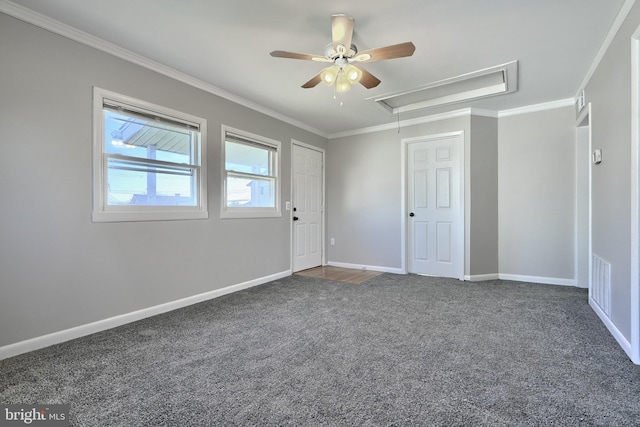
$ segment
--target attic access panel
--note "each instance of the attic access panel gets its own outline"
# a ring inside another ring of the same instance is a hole
[[[514,92],[517,90],[517,60],[509,63],[496,66],[433,83],[414,90],[384,95],[377,97],[368,98],[373,100],[387,111],[394,114],[486,97]]]

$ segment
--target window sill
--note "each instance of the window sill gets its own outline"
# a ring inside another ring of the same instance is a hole
[[[110,211],[98,212],[94,212],[92,216],[92,221],[96,223],[105,222],[128,222],[151,221],[162,221],[185,220],[208,219],[208,211],[193,211],[189,212],[163,211],[153,211],[140,212]]]
[[[256,218],[271,218],[282,217],[282,211],[268,210],[261,211],[251,210],[222,210],[219,218],[223,219]]]

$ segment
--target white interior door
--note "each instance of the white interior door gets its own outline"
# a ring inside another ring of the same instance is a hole
[[[408,242],[408,272],[436,276],[464,279],[464,236],[463,181],[462,177],[463,165],[463,134],[429,138],[407,144],[407,174]]]
[[[295,144],[292,149],[293,165],[293,270],[295,272],[322,265],[323,241],[323,152]]]

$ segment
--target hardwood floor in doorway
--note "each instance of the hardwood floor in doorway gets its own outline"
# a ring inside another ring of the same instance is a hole
[[[300,271],[295,273],[297,275],[309,277],[320,278],[354,284],[360,284],[383,273],[381,272],[362,270],[330,266],[322,266]]]

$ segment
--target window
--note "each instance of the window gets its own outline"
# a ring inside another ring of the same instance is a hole
[[[94,87],[94,199],[93,220],[98,222],[164,220],[207,218],[205,150],[206,120]]]
[[[221,218],[230,218],[281,217],[281,213],[279,205],[279,166],[280,142],[268,139],[223,126],[222,130],[223,152],[223,194]]]

